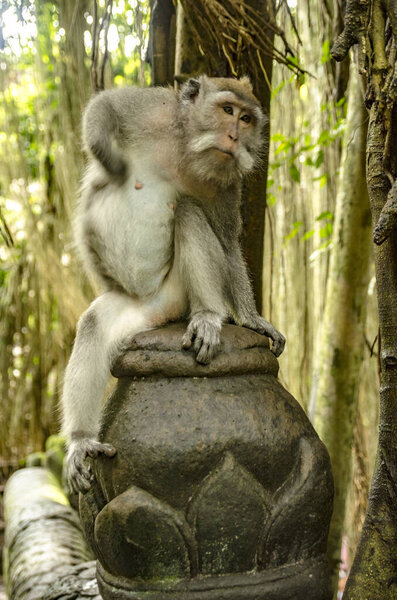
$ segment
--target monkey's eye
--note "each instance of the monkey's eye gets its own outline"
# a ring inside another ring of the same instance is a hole
[[[223,110],[228,114],[233,115],[233,110],[232,106],[228,105],[224,105],[226,106],[223,106]]]
[[[252,121],[252,117],[250,115],[246,114],[242,116],[241,119],[243,121],[246,123],[250,123]]]

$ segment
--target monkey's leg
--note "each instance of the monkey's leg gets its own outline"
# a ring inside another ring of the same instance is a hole
[[[284,336],[269,322],[259,315],[256,308],[254,297],[246,266],[239,246],[237,242],[228,255],[229,268],[230,274],[229,278],[233,309],[233,315],[235,320],[238,324],[254,330],[271,338],[273,343],[271,348],[273,353],[278,356],[283,352],[286,340]]]
[[[185,284],[189,301],[191,318],[186,332],[182,341],[184,348],[194,347],[197,361],[204,364],[209,363],[219,349],[222,323],[227,317],[227,307],[223,292],[225,277],[227,273],[227,264],[223,248],[200,208],[188,200],[183,199],[177,209],[176,218],[175,243],[179,248],[179,262],[181,275]]]
[[[68,478],[72,489],[84,492],[89,489],[92,476],[90,469],[85,460],[87,456],[96,457],[100,452],[112,457],[116,450],[107,444],[102,444],[97,441],[102,401],[112,362],[120,351],[124,342],[136,333],[152,327],[142,302],[134,300],[121,292],[107,292],[95,300],[79,320],[74,347],[66,370],[62,400],[63,414],[63,431],[67,438],[69,449],[67,459]]]

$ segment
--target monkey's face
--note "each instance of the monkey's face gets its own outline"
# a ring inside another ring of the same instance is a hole
[[[197,174],[204,179],[217,179],[223,181],[229,181],[239,175],[247,173],[253,169],[258,161],[263,143],[262,133],[264,122],[264,118],[261,108],[254,97],[248,80],[244,79],[240,81],[231,79],[211,79],[204,77],[199,80],[189,80],[196,83],[195,92],[188,97],[188,116],[187,127],[189,152],[193,158],[192,163]]]

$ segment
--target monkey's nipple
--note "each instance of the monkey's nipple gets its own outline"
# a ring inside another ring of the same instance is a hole
[[[143,188],[143,183],[142,183],[138,181],[135,184],[135,189],[137,189],[138,190]]]

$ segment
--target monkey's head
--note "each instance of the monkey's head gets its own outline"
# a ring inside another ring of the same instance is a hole
[[[186,137],[187,151],[196,175],[203,179],[214,179],[224,182],[228,182],[252,170],[258,163],[263,142],[263,130],[265,118],[260,105],[253,93],[251,84],[247,76],[239,80],[228,78],[210,78],[203,76],[197,79],[189,79],[182,87],[180,93],[180,103]]]

